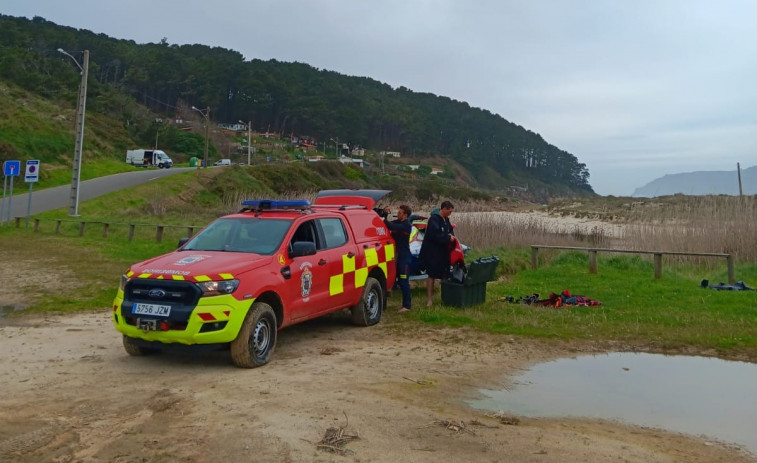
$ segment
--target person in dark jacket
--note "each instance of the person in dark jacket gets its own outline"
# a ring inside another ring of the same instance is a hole
[[[396,220],[390,221],[385,216],[384,221],[391,234],[396,246],[397,282],[402,295],[402,305],[399,309],[399,312],[407,312],[411,310],[411,292],[408,278],[411,261],[411,255],[409,245],[409,239],[412,229],[412,225],[409,219],[412,212],[410,207],[406,205],[400,205],[397,213]]]
[[[450,270],[450,246],[454,244],[454,233],[449,217],[455,208],[450,201],[443,201],[438,211],[434,210],[429,217],[419,256],[422,267],[426,269],[427,275],[427,307],[432,305],[433,290],[435,280],[448,278]]]

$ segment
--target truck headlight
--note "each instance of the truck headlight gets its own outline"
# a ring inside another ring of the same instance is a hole
[[[129,276],[128,278],[125,274],[121,276],[119,287],[120,290],[124,291],[127,283],[130,279]]]
[[[234,293],[239,284],[239,279],[233,279],[231,280],[216,281],[196,282],[197,286],[203,291],[203,297]]]

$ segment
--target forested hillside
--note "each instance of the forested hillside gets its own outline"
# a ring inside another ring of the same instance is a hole
[[[164,40],[160,43],[140,44],[55,24],[38,17],[31,19],[0,16],[0,79],[50,99],[74,97],[80,77],[71,60],[56,50],[90,51],[87,111],[107,114],[124,125],[132,136],[145,138],[150,119],[137,117],[134,101],[159,116],[171,118],[190,116],[192,106],[210,109],[210,118],[217,123],[251,121],[256,129],[298,136],[310,136],[322,143],[334,139],[375,151],[400,151],[404,159],[451,159],[469,171],[479,187],[495,191],[518,185],[541,189],[547,194],[592,194],[587,167],[573,155],[546,142],[541,136],[486,110],[470,107],[467,103],[401,87],[396,89],[370,78],[346,76],[300,63],[248,60],[236,51],[199,45],[173,45]]]

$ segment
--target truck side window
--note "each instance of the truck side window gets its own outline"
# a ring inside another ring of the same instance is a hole
[[[311,242],[317,245],[315,228],[314,225],[314,221],[310,220],[303,223],[299,226],[295,232],[291,241],[292,243],[300,241]]]
[[[321,248],[333,248],[341,246],[347,242],[347,236],[343,225],[340,219],[336,218],[324,218],[319,220],[325,243]]]

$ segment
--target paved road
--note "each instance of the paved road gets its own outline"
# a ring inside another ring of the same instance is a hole
[[[93,179],[81,182],[79,186],[79,203],[102,195],[111,192],[131,187],[170,175],[197,169],[193,167],[178,167],[167,169],[140,169],[133,172],[121,173]],[[71,184],[32,192],[31,215],[46,211],[70,206]],[[11,220],[16,217],[26,217],[29,197],[28,192],[28,184],[18,180],[22,177],[14,177],[14,194],[10,198],[10,183],[8,179],[6,196],[2,202],[2,209],[0,217],[0,224],[7,222],[9,203]]]

